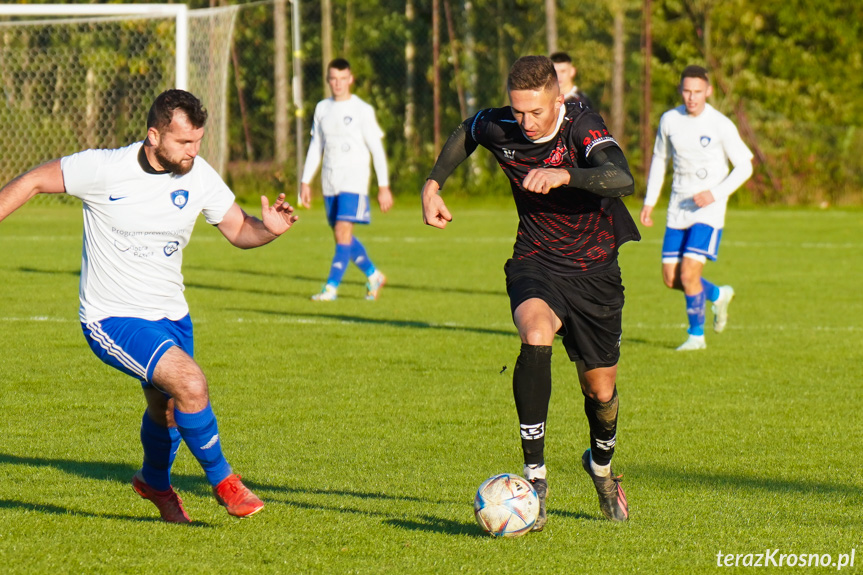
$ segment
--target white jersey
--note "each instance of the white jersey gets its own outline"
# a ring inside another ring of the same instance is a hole
[[[341,192],[351,192],[367,196],[370,177],[370,155],[373,162],[378,184],[382,187],[389,186],[387,162],[382,142],[383,132],[377,123],[374,108],[355,95],[346,100],[337,102],[332,97],[321,101],[316,106],[311,133],[312,137],[306,159],[301,182],[310,183],[314,177],[323,155],[322,188],[324,196],[334,196]]]
[[[704,223],[720,230],[724,225],[727,202],[730,195],[751,176],[753,155],[740,137],[737,129],[731,120],[707,103],[702,113],[697,116],[690,116],[683,105],[668,111],[662,115],[657,134],[648,178],[645,205],[655,206],[660,195],[669,155],[673,163],[673,177],[666,226],[673,229],[686,229],[697,223]],[[694,195],[705,190],[710,190],[716,201],[702,208],[698,208],[692,199]],[[735,169],[729,171],[729,160]]]
[[[88,323],[110,317],[132,317],[150,320],[168,319],[177,320],[188,314],[188,306],[183,295],[182,250],[188,243],[198,215],[203,212],[208,224],[218,224],[234,203],[234,195],[215,170],[200,157],[196,158],[192,170],[183,176],[147,173],[137,159],[144,143],[140,142],[119,149],[83,151],[60,159],[66,193],[82,199],[84,222],[82,264],[79,292],[81,322]]]

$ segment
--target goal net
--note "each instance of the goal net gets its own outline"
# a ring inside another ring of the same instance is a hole
[[[145,138],[147,113],[154,98],[164,90],[176,87],[186,88],[201,99],[210,113],[200,155],[222,173],[227,161],[227,80],[232,33],[238,6],[200,10],[166,10],[164,5],[0,5],[0,177],[1,185],[41,162],[85,149],[121,147]],[[69,12],[74,9],[98,10],[98,6],[142,11],[141,6],[152,6],[154,13],[79,16]],[[24,6],[46,13],[9,14]]]

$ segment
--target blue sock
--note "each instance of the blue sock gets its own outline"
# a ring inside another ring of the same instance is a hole
[[[350,247],[351,251],[349,256],[354,263],[366,276],[372,275],[375,271],[375,267],[371,261],[362,243],[355,237],[353,237]]]
[[[174,415],[180,434],[187,446],[203,468],[209,483],[214,486],[231,474],[231,469],[222,452],[216,419],[209,403],[206,408],[196,413],[184,413],[175,408]]]
[[[688,330],[688,334],[699,336],[704,335],[704,329],[706,301],[705,292],[703,291],[693,296],[685,295],[686,305],[686,310],[690,326]]]
[[[170,471],[181,441],[180,432],[175,428],[163,427],[152,420],[145,410],[142,422],[140,435],[144,453],[144,461],[142,467],[142,474],[145,482],[154,489],[164,491],[170,488]]]
[[[327,284],[337,288],[340,284],[344,274],[350,261],[351,251],[351,245],[336,244],[335,253],[332,262],[331,267],[327,281]]]
[[[706,295],[707,300],[714,302],[718,299],[720,295],[720,291],[718,287],[702,277],[701,281],[703,290]]]

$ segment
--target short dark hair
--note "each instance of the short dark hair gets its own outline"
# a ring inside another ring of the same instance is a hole
[[[350,70],[350,65],[347,59],[341,58],[334,58],[328,65],[328,69],[334,69],[342,71],[345,70]]]
[[[551,54],[550,57],[553,63],[561,63],[566,62],[571,64],[572,60],[568,53],[560,51]]]
[[[511,67],[507,80],[507,90],[548,90],[558,86],[558,81],[552,60],[546,56],[525,56],[518,59]]]
[[[160,131],[166,130],[172,121],[175,111],[179,110],[184,113],[193,127],[198,128],[204,127],[208,117],[208,113],[199,99],[187,91],[176,89],[171,89],[161,93],[154,101],[149,111],[147,121],[147,128],[155,128]]]
[[[682,84],[685,78],[699,78],[710,84],[710,81],[708,75],[708,71],[704,67],[696,65],[690,65],[685,68],[681,74],[680,82]]]

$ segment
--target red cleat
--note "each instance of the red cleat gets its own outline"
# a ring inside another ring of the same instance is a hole
[[[180,523],[192,523],[184,508],[181,500],[172,487],[164,491],[158,491],[149,486],[144,480],[140,470],[132,477],[132,485],[135,491],[143,498],[151,501],[158,509],[163,520],[167,522]]]
[[[241,477],[236,474],[231,474],[212,489],[218,502],[225,507],[229,514],[238,517],[247,517],[254,514],[263,509],[264,503],[241,482]]]

